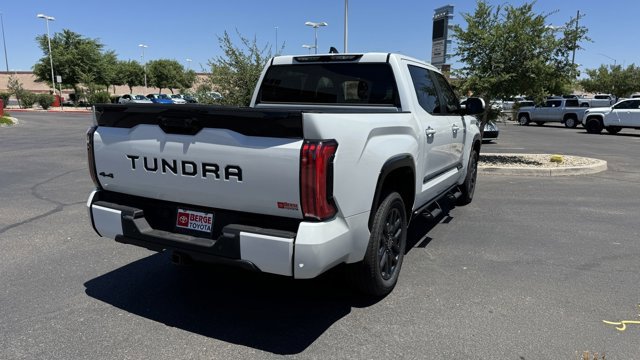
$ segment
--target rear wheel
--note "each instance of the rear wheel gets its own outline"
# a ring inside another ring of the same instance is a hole
[[[376,211],[371,230],[368,247],[364,258],[361,262],[350,265],[349,272],[354,285],[364,293],[375,296],[383,296],[391,292],[397,282],[401,268],[406,247],[407,227],[407,217],[403,199],[397,192],[391,192],[380,204]]]
[[[528,125],[530,121],[528,115],[524,114],[520,114],[518,118],[518,121],[521,126],[526,126]]]
[[[585,127],[588,133],[595,134],[600,134],[603,128],[603,125],[601,120],[597,118],[588,118]]]
[[[465,205],[469,204],[473,200],[473,196],[475,191],[477,175],[477,167],[478,163],[479,155],[478,151],[474,149],[470,155],[466,177],[464,183],[460,186],[462,195],[457,201],[457,205]]]
[[[614,135],[621,131],[622,128],[617,126],[609,126],[605,128],[608,133]]]
[[[575,117],[571,116],[572,117],[568,117],[565,121],[565,127],[570,128],[576,128],[578,124],[577,120]]]

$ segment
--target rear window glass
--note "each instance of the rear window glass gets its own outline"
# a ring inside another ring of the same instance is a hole
[[[394,76],[391,67],[385,63],[327,63],[323,64],[281,65],[270,67],[263,80],[257,102],[264,103],[340,104],[345,105],[384,105],[399,106],[399,100]]]
[[[570,100],[566,100],[565,107],[579,107],[579,103],[577,99],[568,99]]]

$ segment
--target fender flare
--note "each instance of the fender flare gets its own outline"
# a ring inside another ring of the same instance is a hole
[[[403,168],[409,168],[414,175],[412,180],[414,189],[415,192],[415,163],[412,154],[399,154],[388,159],[382,166],[378,178],[372,202],[368,225],[370,230],[371,228],[372,222],[375,215],[375,211],[382,200],[381,198],[383,186],[389,174],[396,170]],[[408,213],[409,215],[413,203],[405,204],[409,210]],[[411,199],[411,202],[415,201],[415,193],[414,195],[414,199]]]

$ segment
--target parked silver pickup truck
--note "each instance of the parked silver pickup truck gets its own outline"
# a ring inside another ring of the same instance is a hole
[[[562,123],[569,128],[575,128],[580,122],[584,115],[586,108],[580,107],[578,99],[549,99],[542,105],[531,107],[520,107],[517,118],[520,125],[526,126],[533,122],[541,126],[547,122],[558,122]]]

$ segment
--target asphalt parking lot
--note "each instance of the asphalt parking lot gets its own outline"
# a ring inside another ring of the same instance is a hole
[[[454,208],[436,223],[419,220],[412,223],[409,249],[397,288],[383,300],[369,301],[352,292],[338,269],[314,280],[298,281],[218,267],[178,268],[170,264],[168,256],[97,237],[88,221],[85,203],[92,186],[86,167],[85,132],[91,117],[86,114],[15,113],[21,124],[0,131],[0,359],[258,359],[288,357],[307,359],[573,359],[581,351],[606,352],[606,359],[640,359],[640,324],[629,323],[623,332],[602,321],[640,321],[640,226],[638,219],[640,184],[640,131],[624,129],[619,135],[590,135],[580,128],[502,125],[499,141],[482,145],[485,152],[555,153],[593,157],[608,161],[609,171],[578,177],[480,176],[474,201],[466,207]]]

